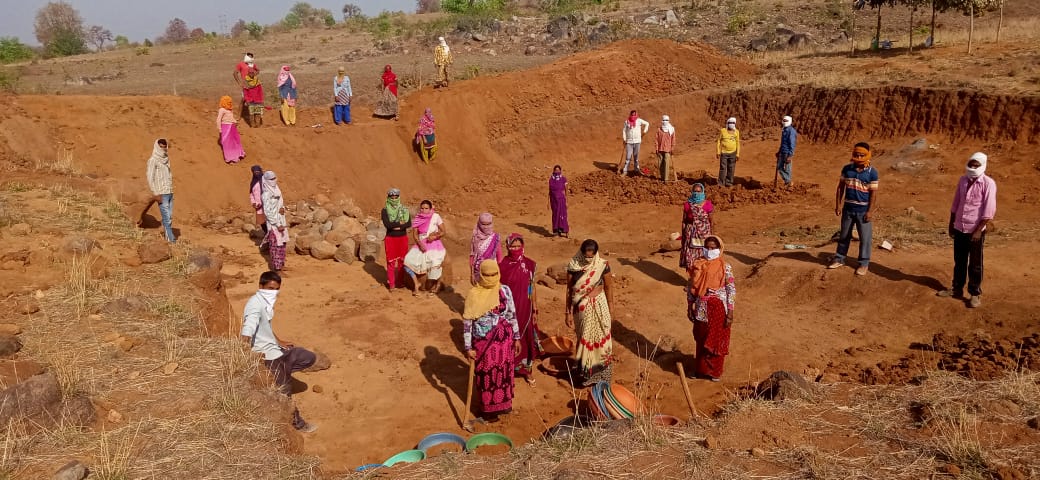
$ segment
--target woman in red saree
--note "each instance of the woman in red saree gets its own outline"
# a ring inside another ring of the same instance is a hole
[[[694,324],[693,333],[697,346],[695,371],[698,377],[705,378],[717,383],[722,375],[725,357],[729,352],[730,335],[734,312],[735,284],[731,266],[724,261],[722,240],[712,234],[704,239],[704,256],[695,260],[690,270],[690,280],[687,293],[688,305],[688,318]]]
[[[474,365],[474,384],[480,400],[479,407],[485,421],[493,422],[501,415],[511,412],[514,389],[514,363],[520,349],[520,335],[516,319],[516,310],[512,293],[509,287],[501,283],[499,265],[493,260],[485,260],[479,265],[480,282],[468,291],[465,301],[463,319],[464,345],[467,357]]]
[[[386,64],[381,79],[382,97],[377,103],[374,112],[376,116],[391,117],[396,121],[399,115],[398,104],[398,83],[397,76],[392,70],[391,65]]]
[[[515,374],[524,378],[529,385],[534,385],[533,370],[533,363],[541,354],[541,348],[538,337],[539,332],[536,322],[538,312],[534,276],[536,269],[536,263],[525,255],[523,236],[513,233],[508,236],[506,242],[508,253],[499,263],[502,284],[508,286],[512,293],[516,311],[516,320],[519,326],[521,348],[516,358]]]

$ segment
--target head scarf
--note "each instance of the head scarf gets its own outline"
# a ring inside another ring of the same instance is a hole
[[[726,264],[723,255],[720,253],[719,257],[711,260],[702,257],[695,260],[692,268],[691,293],[697,296],[702,296],[706,295],[709,289],[716,290],[722,288],[725,284],[725,270]],[[718,243],[720,251],[724,251],[724,246],[720,238],[714,235],[710,235],[704,239],[706,244],[708,240],[713,239]]]
[[[480,278],[477,284],[466,295],[463,318],[472,320],[477,319],[496,308],[500,303],[500,298],[501,278],[499,266],[495,260],[488,259],[481,262],[479,266]]]
[[[262,183],[262,188],[265,193],[275,198],[281,198],[282,194],[277,182],[277,176],[275,172],[269,170],[264,173]]]
[[[420,204],[420,209],[413,219],[412,226],[420,233],[427,233],[428,226],[435,212],[431,204],[430,210],[426,213],[422,212]]]
[[[626,122],[627,126],[630,128],[635,128],[638,118],[638,114],[636,110],[632,110]]]
[[[232,97],[225,95],[220,98],[219,107],[228,110],[233,110],[233,102]]]
[[[158,141],[162,139],[157,139],[153,144],[153,150],[151,158],[158,161],[163,164],[169,164],[168,152],[161,147],[160,146]],[[168,146],[168,140],[167,143]]]
[[[391,64],[387,64],[384,68],[384,72],[382,75],[383,88],[389,88],[391,92],[396,97],[398,93],[396,82],[397,78],[396,74],[392,70]]]
[[[790,116],[784,116],[782,119],[782,124],[784,127],[788,127],[792,125],[793,121],[792,117]]]
[[[430,108],[426,108],[422,117],[420,118],[418,132],[421,135],[430,135],[434,134],[435,128],[435,124],[434,117]]]
[[[477,223],[473,231],[471,242],[471,254],[478,257],[488,250],[495,236],[493,225],[493,217],[491,213],[486,212],[479,215]]]
[[[511,260],[517,260],[522,259],[525,255],[525,246],[523,236],[517,233],[511,233],[507,238],[505,244],[507,248],[507,258]],[[515,251],[510,248],[513,243],[518,240],[520,241],[520,249]]]
[[[727,121],[727,129],[731,130],[735,130],[736,128],[736,118],[734,117],[730,117]]]
[[[662,117],[662,123],[660,129],[664,132],[668,134],[674,134],[675,130],[670,122],[670,118],[667,114]]]
[[[553,168],[553,173],[551,174],[551,178],[555,180],[559,180],[562,179],[562,167],[559,165],[555,165]],[[561,170],[559,174],[555,173],[557,168]]]
[[[690,204],[700,204],[704,202],[706,198],[706,193],[704,185],[701,183],[694,183],[691,189],[691,192],[687,200]],[[695,189],[697,186],[701,186],[701,192],[696,192]]]
[[[444,37],[439,37],[438,39],[440,47],[442,47],[446,53],[447,52],[451,50],[447,43]]]
[[[385,207],[389,221],[397,223],[403,223],[409,220],[410,216],[410,213],[407,208],[402,203],[400,199],[400,190],[396,188],[390,188],[387,193],[387,197]],[[391,195],[398,195],[398,198],[392,198]]]
[[[246,54],[245,55],[243,61],[244,63],[249,64],[253,63],[254,62],[254,58],[252,55]]]
[[[853,156],[851,160],[853,164],[860,168],[865,168],[869,167],[872,155],[871,151],[865,147],[859,146],[855,146],[853,150],[853,154],[860,154],[864,156],[860,157]]]
[[[283,65],[279,73],[278,78],[277,86],[280,87],[287,82],[291,80],[291,87],[296,89],[296,81],[293,75],[291,74],[289,65]]]
[[[988,160],[988,156],[981,152],[976,152],[969,158],[968,162],[974,160],[979,162],[980,166],[976,168],[972,168],[966,165],[966,174],[969,178],[976,179],[984,175],[986,170]]]
[[[251,167],[252,178],[251,178],[249,191],[251,192],[256,184],[261,183],[264,176],[264,173],[260,165],[255,165]],[[261,193],[263,187],[261,184]]]

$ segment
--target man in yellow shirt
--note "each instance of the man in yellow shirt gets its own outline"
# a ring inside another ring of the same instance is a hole
[[[734,182],[735,167],[740,155],[740,134],[736,127],[736,119],[732,117],[727,120],[726,128],[720,129],[720,133],[717,142],[717,156],[720,167],[718,179],[719,186],[732,187]]]
[[[434,56],[435,56],[434,60],[438,70],[438,79],[434,86],[443,87],[447,87],[449,82],[448,75],[448,66],[453,63],[453,58],[449,47],[444,37],[439,37],[439,44],[435,49]]]

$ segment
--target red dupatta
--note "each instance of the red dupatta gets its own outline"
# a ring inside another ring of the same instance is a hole
[[[382,80],[384,88],[389,88],[390,92],[395,96],[399,95],[398,94],[397,76],[392,70],[391,65],[386,65],[382,76]]]

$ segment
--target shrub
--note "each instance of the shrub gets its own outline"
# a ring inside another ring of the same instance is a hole
[[[27,45],[23,44],[15,37],[0,37],[0,64],[10,63],[33,58],[33,51]]]
[[[453,13],[468,14],[491,12],[501,12],[505,6],[505,0],[442,0],[440,5],[442,10]]]
[[[250,37],[258,41],[262,36],[264,32],[264,27],[256,22],[255,21],[249,23],[245,28],[249,33]]]

